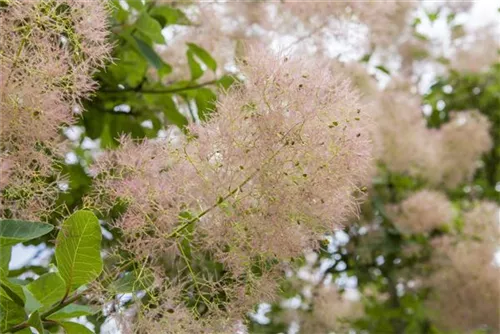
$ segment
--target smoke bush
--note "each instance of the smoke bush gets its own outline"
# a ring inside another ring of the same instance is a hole
[[[370,123],[365,110],[360,109],[356,92],[345,78],[333,76],[319,67],[303,60],[271,57],[260,52],[253,52],[242,63],[243,83],[223,96],[213,117],[204,124],[190,126],[191,137],[178,144],[161,141],[147,142],[137,145],[125,139],[122,149],[107,155],[100,160],[98,170],[102,197],[110,196],[111,204],[119,199],[126,202],[127,210],[117,223],[127,237],[127,247],[140,257],[160,257],[167,252],[182,256],[178,238],[189,231],[191,245],[198,251],[207,252],[226,267],[233,283],[224,287],[225,293],[230,296],[231,309],[257,301],[252,295],[271,295],[277,280],[265,277],[275,271],[275,266],[266,267],[265,263],[286,261],[301,254],[306,249],[315,247],[315,241],[323,234],[339,226],[357,212],[359,191],[370,163],[370,144],[367,127]],[[262,264],[260,274],[251,273],[257,262]],[[239,292],[244,286],[247,292]]]

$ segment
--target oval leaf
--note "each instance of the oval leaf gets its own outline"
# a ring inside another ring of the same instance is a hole
[[[66,283],[66,290],[72,291],[85,284],[89,283],[99,276],[102,270],[103,264],[100,252],[102,235],[99,223],[97,218],[92,212],[84,210],[80,210],[71,215],[62,225],[61,230],[57,236],[55,254],[60,275]]]
[[[33,239],[37,238],[50,232],[54,228],[51,224],[36,222],[17,220],[0,220],[0,247],[12,245]]]

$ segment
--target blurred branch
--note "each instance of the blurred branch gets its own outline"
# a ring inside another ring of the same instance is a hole
[[[136,88],[114,89],[108,89],[99,91],[99,93],[121,93],[134,92],[144,94],[169,94],[192,90],[200,88],[207,86],[216,84],[218,80],[212,80],[206,82],[194,85],[182,87],[166,89],[144,89]]]

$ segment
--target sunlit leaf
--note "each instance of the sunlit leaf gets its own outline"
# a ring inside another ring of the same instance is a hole
[[[92,212],[84,210],[80,210],[71,215],[68,219],[65,220],[57,237],[55,251],[55,255],[59,272],[66,283],[66,287],[68,291],[72,291],[79,287],[92,281],[99,276],[102,270],[103,264],[100,252],[102,235],[99,222],[97,218]]]

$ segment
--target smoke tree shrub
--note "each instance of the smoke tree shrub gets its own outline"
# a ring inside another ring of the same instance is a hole
[[[192,137],[178,144],[166,140],[136,145],[125,139],[123,152],[116,150],[97,160],[99,196],[106,197],[108,192],[110,204],[123,201],[127,208],[116,225],[123,231],[126,247],[141,261],[151,263],[161,273],[173,263],[181,262],[181,268],[171,276],[157,275],[161,286],[171,285],[178,296],[169,290],[168,308],[183,308],[185,298],[193,299],[194,316],[202,310],[209,316],[216,316],[224,304],[224,314],[214,318],[214,331],[224,330],[220,316],[227,321],[241,317],[252,304],[273,296],[283,263],[300,256],[305,249],[314,249],[317,239],[356,214],[358,197],[370,163],[367,111],[360,108],[357,93],[344,78],[337,78],[302,60],[274,57],[253,50],[242,62],[243,83],[229,90],[219,101],[216,114],[202,125],[194,125],[189,128]],[[208,255],[224,268],[219,277],[213,273],[199,273],[198,267]],[[153,314],[164,313],[160,320],[172,327],[178,319],[177,312],[167,313],[160,304]],[[163,254],[168,255],[168,263],[164,263]],[[186,279],[184,270],[190,271]]]

